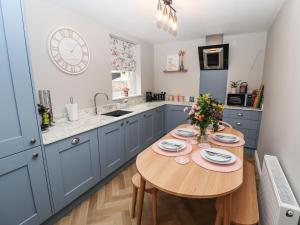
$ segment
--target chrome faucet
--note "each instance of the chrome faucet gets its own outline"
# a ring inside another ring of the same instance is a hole
[[[98,94],[99,95],[104,95],[106,98],[108,102],[109,98],[107,94],[105,93],[96,93],[94,96],[94,102],[95,112],[96,116],[98,113],[97,106],[97,102],[96,102]]]

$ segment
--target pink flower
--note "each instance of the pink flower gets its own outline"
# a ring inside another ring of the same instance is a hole
[[[195,114],[195,112],[192,108],[189,113],[189,117],[190,116]]]
[[[194,110],[197,110],[198,105],[195,103],[192,105],[192,109]]]

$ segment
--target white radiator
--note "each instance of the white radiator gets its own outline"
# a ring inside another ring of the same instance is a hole
[[[290,187],[278,160],[276,156],[270,156],[266,155],[264,159],[260,183],[259,197],[260,199],[260,225],[297,225],[298,223],[300,213],[300,209],[298,204]]]

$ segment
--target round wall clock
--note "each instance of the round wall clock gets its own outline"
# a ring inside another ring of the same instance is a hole
[[[90,55],[87,43],[81,35],[77,32],[70,28],[59,28],[52,33],[49,38],[49,43],[48,47],[50,56],[54,64],[61,70],[69,74],[75,75],[81,73],[86,70],[89,64],[90,59]]]

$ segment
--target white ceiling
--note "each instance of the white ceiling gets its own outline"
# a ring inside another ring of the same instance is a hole
[[[173,36],[156,26],[156,8],[158,0],[58,0],[49,0],[66,8],[74,10],[82,14],[93,18],[104,26],[113,30],[137,37],[138,38],[153,43],[163,42],[175,40],[183,40],[200,38],[206,35],[219,33],[232,34],[266,31],[271,25],[273,20],[286,0],[173,0],[173,5],[177,11],[178,23],[178,32],[176,36]]]

